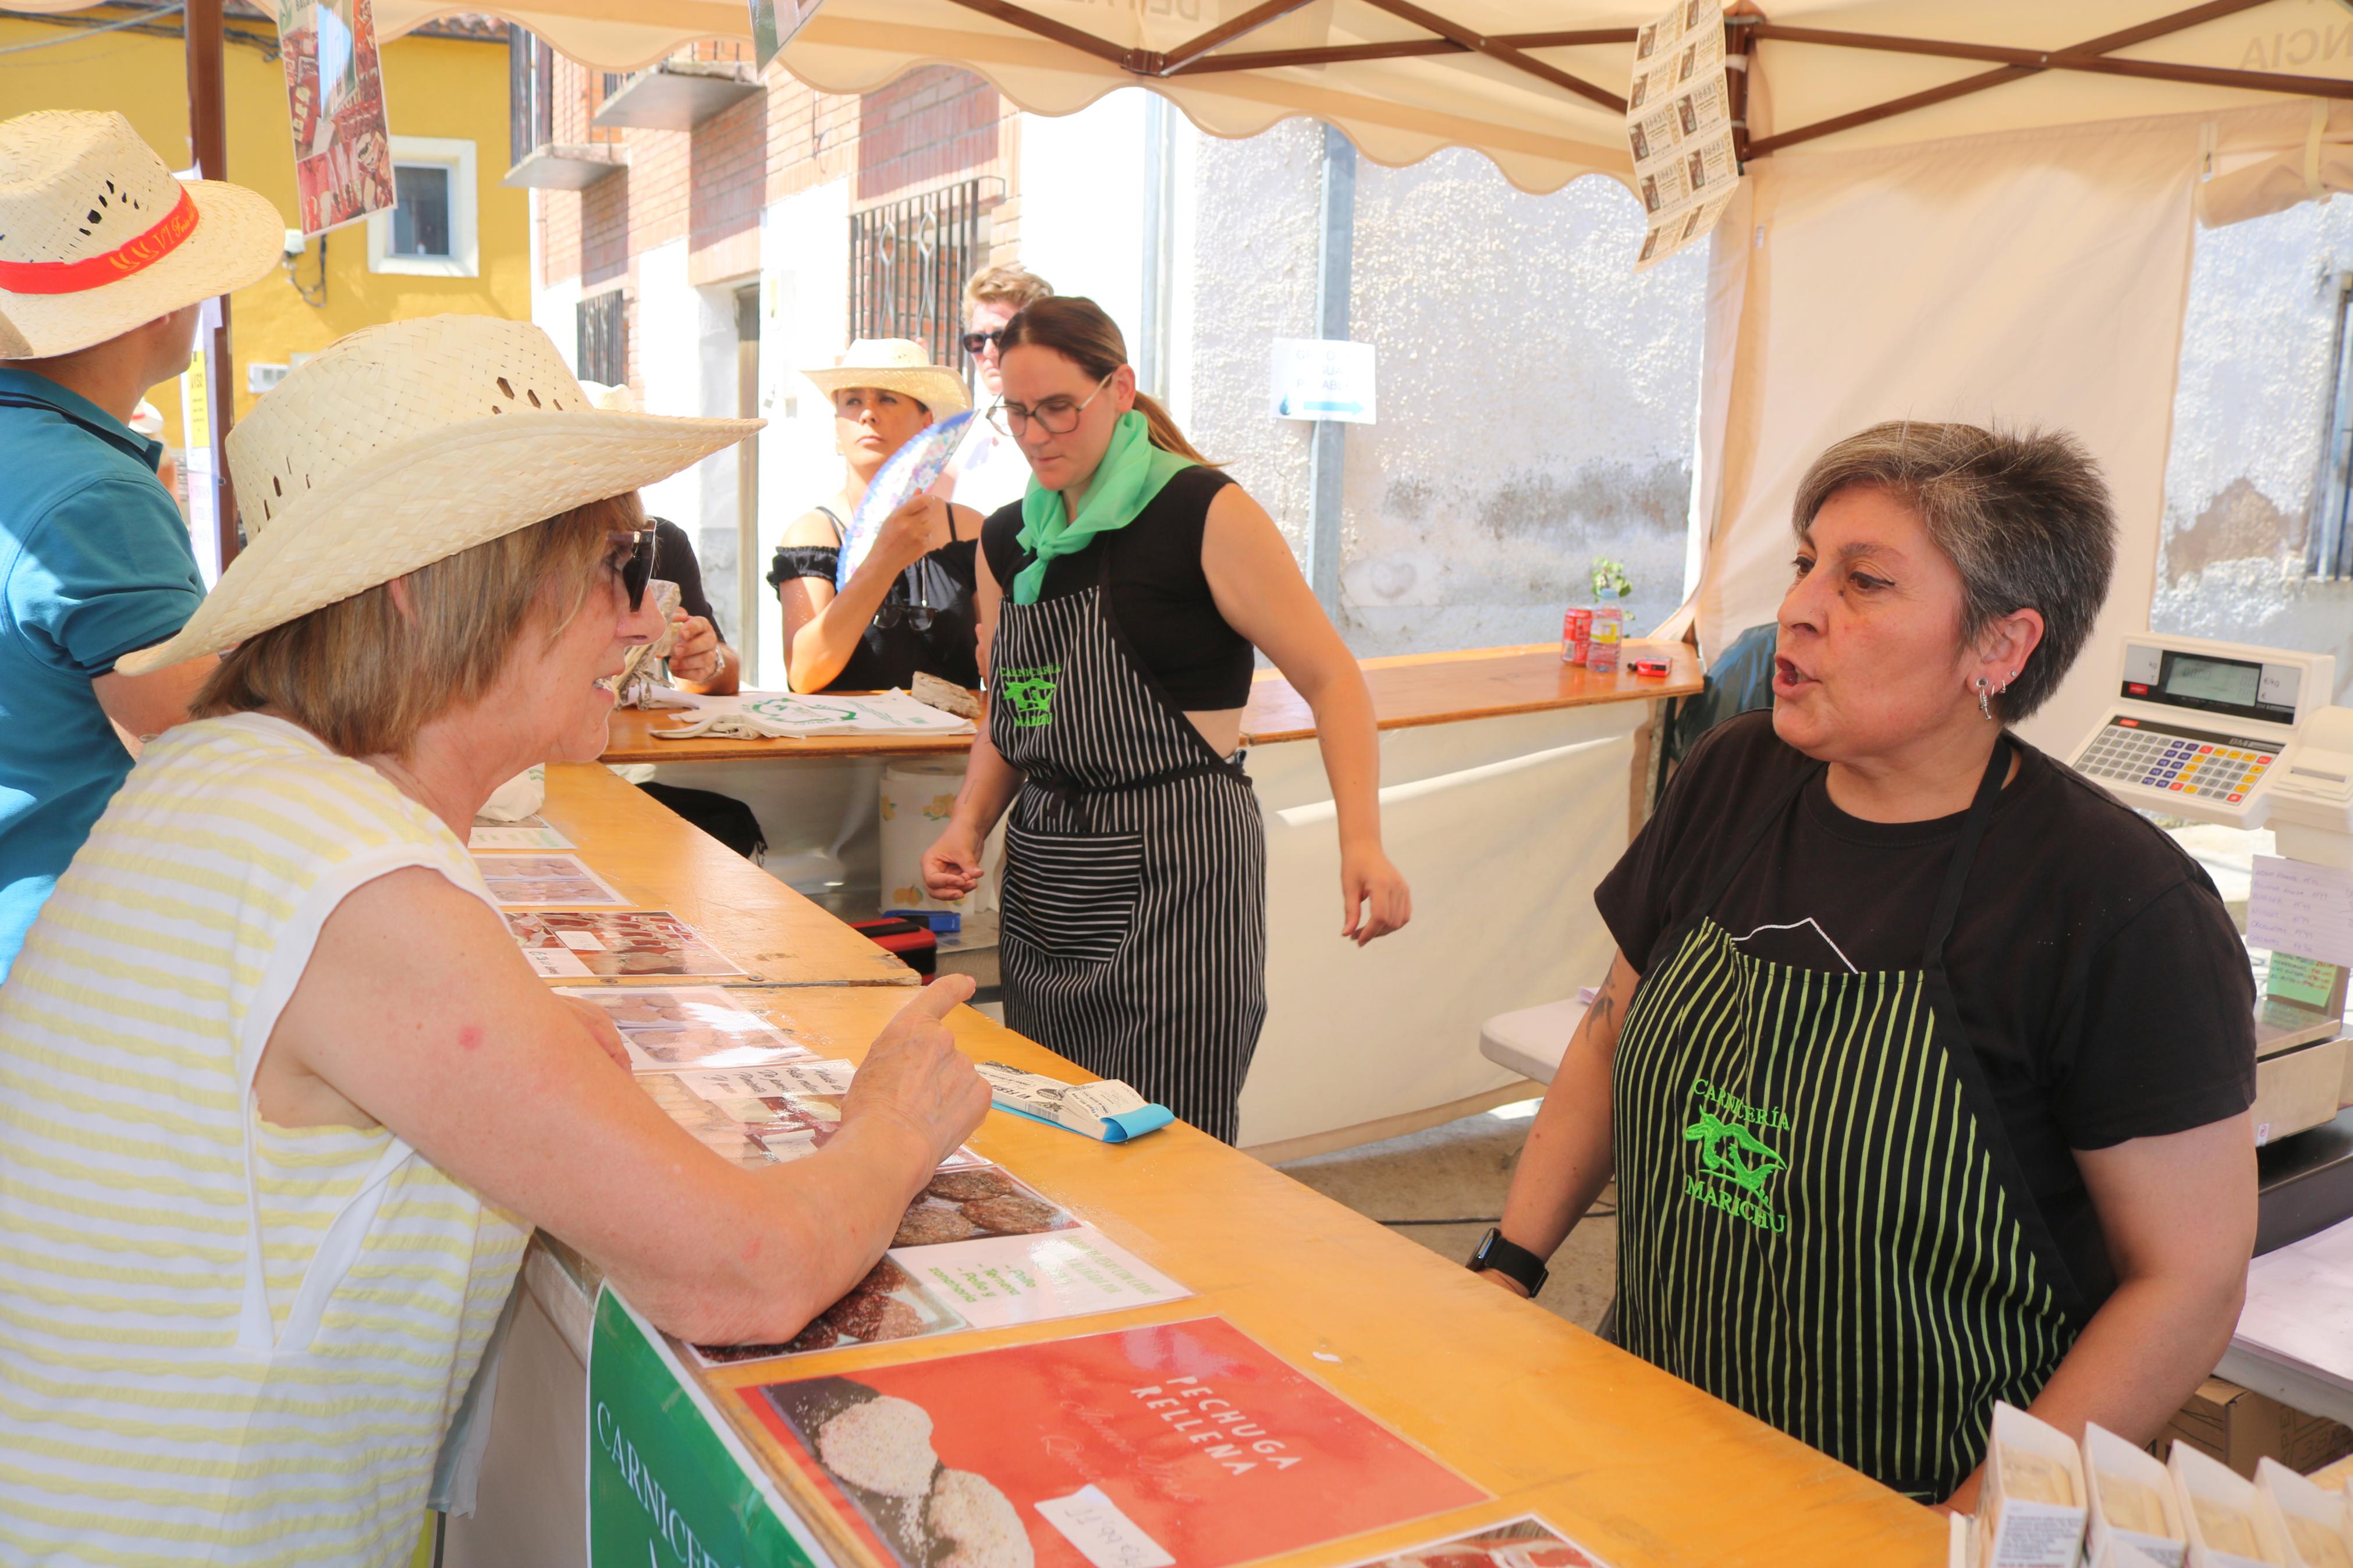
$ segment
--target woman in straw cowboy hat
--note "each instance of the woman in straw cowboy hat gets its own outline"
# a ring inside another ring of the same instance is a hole
[[[934,1166],[977,1123],[987,1096],[938,1021],[969,986],[932,985],[878,1039],[824,1152],[791,1165],[746,1172],[706,1152],[633,1087],[604,1016],[555,998],[524,963],[464,848],[473,814],[497,784],[533,762],[597,756],[625,650],[659,629],[642,603],[647,537],[636,489],[741,440],[757,423],[595,411],[537,327],[451,315],[360,331],[303,364],[234,432],[228,454],[254,540],[180,635],[124,662],[141,671],[221,655],[191,721],[151,744],[61,879],[0,1000],[0,1537],[11,1560],[405,1563],[448,1424],[467,1394],[534,1224],[578,1246],[662,1328],[699,1341],[784,1341],[866,1273]]]
[[[167,637],[187,621],[205,592],[184,521],[157,471],[163,445],[132,427],[143,392],[187,369],[202,300],[265,278],[279,263],[283,225],[269,201],[238,186],[177,180],[119,114],[46,111],[0,122],[0,688],[9,739],[0,746],[0,979],[60,872],[131,765],[116,727],[135,739],[179,721],[205,665],[134,678],[114,668],[121,655]]]
[[[978,686],[976,554],[980,514],[925,494],[907,503],[887,520],[865,558],[837,591],[837,567],[848,524],[879,470],[919,430],[970,407],[965,384],[954,371],[932,363],[922,346],[906,339],[854,342],[835,364],[802,372],[831,402],[846,474],[840,492],[794,521],[774,556],[768,581],[780,594],[789,683],[795,691],[871,690],[907,686],[919,671],[969,688]]]

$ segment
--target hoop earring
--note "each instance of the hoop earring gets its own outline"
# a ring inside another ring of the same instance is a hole
[[[1982,717],[1990,722],[1995,717],[1991,710],[1989,699],[1990,684],[1987,678],[1979,677],[1976,684],[1978,700]]]

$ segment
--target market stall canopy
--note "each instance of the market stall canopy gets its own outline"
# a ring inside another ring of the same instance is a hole
[[[794,76],[827,92],[860,93],[925,63],[955,65],[980,73],[1024,110],[1067,114],[1123,86],[1144,85],[1173,100],[1206,132],[1247,137],[1289,116],[1310,115],[1337,125],[1375,162],[1402,165],[1454,144],[1484,152],[1516,186],[1542,194],[1588,172],[1629,177],[1622,110],[1637,29],[1664,8],[1654,0],[828,0],[782,57]],[[2229,108],[2279,94],[2353,97],[2353,14],[2341,0],[2223,0],[2186,9],[2172,0],[1772,0],[1763,19],[1737,28],[1755,61],[1749,155],[1803,142],[1841,148]],[[698,38],[749,37],[744,0],[539,0],[495,9],[575,59],[611,70],[640,68]],[[377,26],[392,35],[451,10],[427,0],[378,0]]]
[[[1445,146],[1471,146],[1489,155],[1516,186],[1544,194],[1588,172],[1629,178],[1622,112],[1637,29],[1664,9],[1658,0],[828,0],[781,58],[794,76],[826,92],[863,93],[922,65],[946,64],[978,72],[1024,110],[1065,115],[1123,86],[1143,85],[1170,99],[1208,132],[1250,136],[1290,116],[1311,115],[1340,127],[1371,160],[1401,166]],[[2216,0],[2186,9],[2170,0],[1772,0],[1734,32],[1755,63],[1747,153],[1809,142],[1839,149],[2237,107],[2275,95],[2353,98],[2353,11],[2345,0]],[[750,38],[745,0],[543,0],[492,7],[379,0],[375,20],[387,38],[449,15],[491,13],[523,26],[574,59],[608,71],[644,68],[698,40]],[[15,0],[17,10],[75,11],[91,0]]]

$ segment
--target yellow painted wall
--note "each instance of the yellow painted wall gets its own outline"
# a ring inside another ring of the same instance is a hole
[[[233,295],[231,322],[237,413],[252,407],[243,368],[248,363],[288,363],[290,353],[315,351],[360,326],[448,310],[530,318],[527,195],[498,184],[509,166],[508,54],[502,44],[405,37],[381,47],[389,128],[395,135],[471,139],[477,143],[479,274],[470,279],[370,273],[364,222],[327,236],[327,287],[323,309],[305,304],[282,271]],[[0,48],[33,42],[51,46],[0,55],[0,119],[38,109],[98,109],[121,111],[174,169],[191,165],[184,56],[177,39],[120,32],[58,44],[71,28],[0,17]],[[231,42],[226,52],[229,178],[271,198],[290,226],[297,220],[288,104],[280,66],[254,47]],[[167,443],[181,445],[176,392],[167,385],[150,396],[165,416]],[[306,286],[315,279],[319,241],[313,240],[301,265]],[[232,15],[230,28],[266,33],[269,23]],[[81,12],[64,20],[94,23],[119,13]]]

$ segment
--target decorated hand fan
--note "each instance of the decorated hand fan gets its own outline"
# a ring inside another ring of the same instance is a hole
[[[869,486],[845,532],[838,561],[837,590],[846,585],[871,549],[882,525],[892,514],[932,486],[945,468],[974,416],[967,412],[923,428],[887,460]]]

